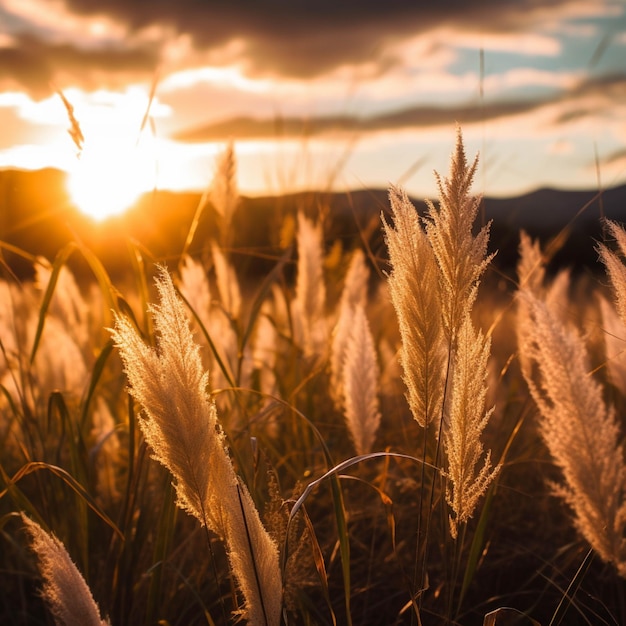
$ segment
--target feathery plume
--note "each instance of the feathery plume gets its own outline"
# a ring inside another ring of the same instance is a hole
[[[326,292],[323,273],[323,235],[321,225],[315,223],[299,211],[297,221],[298,225],[297,232],[298,264],[295,299],[292,304],[292,314],[296,339],[300,344],[306,356],[318,355],[323,353],[326,340],[325,308]]]
[[[468,167],[460,128],[458,128],[456,147],[452,157],[449,178],[442,178],[435,172],[439,194],[439,209],[435,207],[432,202],[427,201],[429,208],[426,220],[426,233],[439,267],[439,277],[442,293],[441,300],[444,330],[449,343],[454,347],[457,334],[467,313],[471,310],[476,297],[480,278],[494,255],[486,255],[490,224],[485,225],[474,237],[472,231],[481,201],[480,197],[471,197],[469,192],[475,173],[478,161],[478,155]]]
[[[626,328],[615,310],[615,307],[605,298],[601,296],[598,298],[600,308],[605,347],[606,360],[607,364],[607,373],[610,383],[618,389],[622,396],[626,397]]]
[[[621,575],[626,577],[626,502],[624,498],[626,483],[626,467],[619,441],[619,430],[613,409],[604,403],[601,386],[591,377],[586,348],[580,336],[571,328],[566,328],[550,308],[533,294],[523,290],[518,296],[525,301],[529,317],[519,321],[529,326],[520,334],[524,342],[518,347],[532,365],[532,371],[526,370],[524,374],[532,396],[541,414],[540,428],[543,438],[553,458],[562,471],[565,484],[555,486],[555,491],[572,509],[577,529],[604,561],[614,563]]]
[[[275,325],[271,320],[272,310],[272,302],[269,300],[265,300],[261,308],[261,312],[257,320],[252,353],[252,358],[255,368],[260,370],[261,392],[273,395],[279,395],[275,370],[277,359],[277,354],[278,334]]]
[[[42,596],[54,618],[57,626],[106,626],[109,622],[102,619],[97,605],[87,584],[63,545],[54,535],[49,535],[35,522],[31,520],[25,515],[21,513],[21,517],[30,539],[30,544],[38,559],[38,568],[43,579]]]
[[[617,223],[606,219],[606,224],[610,233],[615,239],[618,245],[620,255],[611,251],[606,245],[600,243],[597,248],[601,259],[605,265],[614,293],[616,303],[617,311],[623,323],[626,324],[626,267],[619,256],[626,257],[626,231]]]
[[[417,212],[404,191],[392,186],[389,192],[394,226],[390,226],[383,217],[383,224],[392,270],[388,277],[389,290],[398,320],[402,344],[400,357],[409,406],[414,418],[422,427],[426,427],[439,416],[443,397],[445,354],[441,316],[441,303],[437,264],[432,249],[419,221]]]
[[[349,432],[358,455],[366,454],[371,451],[381,419],[378,400],[378,390],[380,371],[377,361],[373,338],[369,326],[363,305],[356,305],[352,321],[352,330],[348,337],[345,352],[345,361],[343,370],[345,397],[345,416]]]
[[[551,312],[566,326],[570,324],[567,318],[568,302],[568,293],[570,286],[570,273],[566,269],[559,272],[549,285],[545,285],[545,258],[541,250],[539,241],[531,239],[523,230],[520,234],[519,257],[517,268],[519,290],[531,294],[540,301],[544,302]],[[524,345],[532,340],[532,328],[531,315],[526,298],[518,298],[516,304],[516,322],[515,329],[518,346]],[[530,375],[532,364],[525,351],[520,351],[518,355],[522,373],[527,379]]]
[[[79,398],[83,391],[89,378],[89,371],[81,350],[67,330],[66,326],[56,316],[49,316],[35,359],[36,380],[38,395],[43,402],[47,402],[49,394],[56,390],[67,392],[74,398]]]
[[[447,474],[449,482],[445,496],[454,514],[450,519],[451,537],[456,538],[459,525],[471,518],[478,501],[498,473],[500,466],[492,467],[491,462],[490,451],[486,454],[482,468],[477,472],[477,466],[483,454],[483,447],[480,441],[481,435],[494,409],[486,410],[488,363],[490,351],[490,340],[474,329],[469,314],[464,320],[457,335],[457,348],[455,352],[451,387],[452,391],[447,427],[444,433],[444,443],[448,460]]]
[[[193,259],[189,255],[185,255],[179,267],[180,281],[179,287],[180,291],[207,330],[209,328],[211,301],[211,296],[208,278],[205,269],[201,263]]]
[[[231,227],[232,219],[240,201],[236,178],[237,172],[237,166],[233,144],[231,140],[222,154],[218,157],[216,171],[210,193],[210,198],[213,205],[220,218],[219,227],[221,237],[220,242],[225,249],[230,246],[232,238],[232,231]]]
[[[150,307],[157,336],[157,345],[155,350],[145,344],[127,317],[118,317],[112,334],[119,350],[130,385],[130,392],[143,409],[145,417],[140,418],[139,423],[155,459],[167,467],[174,477],[178,505],[220,536],[225,542],[231,568],[245,600],[244,612],[252,626],[273,626],[279,624],[282,592],[277,547],[263,527],[257,510],[247,489],[236,475],[225,446],[225,439],[218,420],[214,401],[207,392],[208,373],[203,370],[198,347],[194,342],[184,308],[176,294],[167,269],[161,268],[157,281],[160,303]]]
[[[355,307],[359,305],[365,307],[367,299],[367,290],[370,272],[365,262],[365,257],[362,250],[356,249],[352,256],[346,275],[339,305],[338,319],[333,331],[330,360],[331,376],[330,388],[336,407],[340,408],[343,401],[343,368],[345,357],[346,346],[352,327],[352,321]]]
[[[519,260],[517,266],[517,271],[519,286],[536,294],[540,293],[543,286],[545,274],[545,267],[544,258],[541,251],[539,240],[533,240],[524,230],[520,231],[519,256]]]

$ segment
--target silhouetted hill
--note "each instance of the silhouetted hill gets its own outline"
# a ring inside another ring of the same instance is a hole
[[[29,256],[42,255],[51,260],[69,241],[79,241],[94,252],[113,276],[118,276],[132,269],[131,242],[141,251],[147,261],[175,261],[182,250],[200,199],[200,194],[159,191],[145,195],[134,207],[123,215],[98,223],[83,215],[72,205],[65,191],[65,174],[52,168],[35,172],[12,170],[0,171],[0,240],[4,245],[3,258],[18,275],[27,275],[32,265]],[[340,239],[345,248],[353,247],[357,236],[366,241],[376,255],[386,257],[380,224],[380,211],[388,213],[389,205],[386,190],[358,190],[350,193],[329,194],[306,192],[275,197],[242,198],[233,223],[233,252],[243,270],[260,272],[270,269],[293,233],[293,217],[298,209],[323,218],[328,244]],[[515,198],[484,198],[482,206],[482,220],[493,220],[490,250],[499,250],[495,261],[502,271],[510,272],[516,262],[520,228],[545,242],[566,228],[565,244],[554,259],[554,267],[566,265],[579,269],[596,267],[595,241],[602,239],[602,216],[626,223],[626,185],[599,193],[595,191],[565,191],[543,189]],[[202,213],[191,248],[192,253],[201,254],[216,231],[215,215],[210,205]],[[423,201],[415,201],[416,208],[423,213],[427,207]],[[75,261],[78,271],[82,271],[80,261]]]

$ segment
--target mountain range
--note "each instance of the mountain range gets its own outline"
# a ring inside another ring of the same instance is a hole
[[[124,214],[98,222],[82,214],[71,202],[65,189],[65,173],[52,169],[29,171],[7,169],[0,171],[0,243],[4,265],[20,277],[26,277],[32,270],[32,257],[41,255],[51,260],[71,241],[79,242],[95,253],[112,277],[121,277],[132,270],[134,257],[140,252],[145,261],[176,262],[184,246],[201,199],[201,193],[178,193],[160,190],[146,194]],[[597,267],[596,243],[604,239],[603,217],[626,223],[626,189],[626,185],[604,190],[572,191],[544,189],[512,198],[482,198],[479,219],[484,223],[491,220],[490,250],[499,250],[494,263],[503,273],[511,273],[515,265],[520,229],[524,230],[556,251],[551,260],[551,268],[570,266],[576,271],[595,271]],[[232,258],[248,272],[269,270],[293,238],[295,215],[299,210],[323,220],[326,241],[329,247],[339,241],[344,249],[349,249],[360,239],[376,257],[386,258],[379,215],[390,212],[387,191],[379,189],[361,189],[349,193],[303,192],[279,196],[242,197],[233,220]],[[217,218],[209,203],[201,212],[189,251],[194,254],[206,253],[210,241],[217,234]],[[416,199],[414,205],[423,214],[426,210],[425,201]],[[75,272],[87,271],[86,265],[75,259]]]

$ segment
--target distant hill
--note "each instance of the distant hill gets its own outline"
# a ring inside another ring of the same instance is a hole
[[[120,276],[131,271],[132,263],[129,242],[135,242],[147,260],[174,261],[181,252],[200,199],[200,194],[157,191],[145,195],[128,213],[97,223],[82,215],[71,203],[65,190],[65,173],[52,169],[34,171],[0,170],[0,241],[4,244],[3,259],[20,276],[28,275],[32,264],[27,255],[42,255],[51,260],[69,241],[80,241],[94,252],[113,276]],[[603,191],[565,191],[543,189],[515,198],[484,198],[482,204],[482,220],[493,220],[490,250],[498,250],[496,262],[501,271],[510,272],[516,263],[520,228],[545,242],[565,228],[567,234],[564,245],[553,260],[554,267],[567,265],[579,270],[596,268],[595,242],[603,238],[601,216],[626,223],[626,185]],[[366,241],[376,255],[386,257],[380,225],[380,213],[390,211],[386,190],[365,190],[348,193],[327,193],[307,192],[275,197],[242,198],[234,222],[234,252],[239,263],[248,271],[264,271],[270,268],[293,231],[293,217],[298,209],[323,218],[328,245],[339,239],[345,248],[353,246],[357,236]],[[210,206],[202,212],[191,250],[194,254],[202,254],[216,228],[215,214]],[[413,202],[421,213],[427,208],[422,200]],[[76,271],[87,271],[78,260]],[[26,258],[15,252],[14,248],[24,251]]]

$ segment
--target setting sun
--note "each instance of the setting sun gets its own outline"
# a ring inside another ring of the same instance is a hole
[[[71,199],[79,210],[97,220],[124,212],[136,202],[140,195],[154,188],[157,182],[157,142],[151,122],[153,114],[164,114],[163,108],[156,105],[145,91],[140,89],[128,89],[122,95],[102,90],[88,95],[78,90],[68,90],[67,94],[58,92],[70,125],[68,131],[77,153],[67,169],[68,175],[67,189]]]
[[[68,183],[68,191],[72,200],[82,212],[97,220],[122,213],[133,205],[141,195],[155,186],[155,161],[139,146],[129,145],[119,141],[108,141],[103,139],[84,150],[69,173]]]

